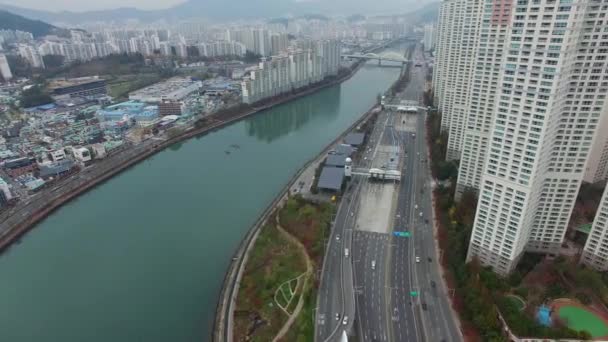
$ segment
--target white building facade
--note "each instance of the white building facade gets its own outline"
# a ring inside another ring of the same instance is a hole
[[[8,81],[12,79],[13,77],[11,70],[6,57],[4,54],[0,54],[0,76],[1,74],[3,81]]]
[[[505,50],[506,56],[501,64],[494,117],[479,192],[479,200],[467,260],[478,258],[483,265],[491,266],[497,273],[505,275],[512,271],[524,251],[552,254],[557,253],[562,243],[599,122],[608,88],[606,62],[608,50],[600,47],[608,45],[608,34],[604,32],[606,25],[604,18],[608,11],[599,1],[584,0],[563,2],[552,0],[518,0],[513,4]]]
[[[608,271],[608,186],[605,190],[596,214],[593,224],[582,253],[581,262],[602,272]]]
[[[241,83],[243,103],[254,103],[258,101],[294,90],[322,81],[325,77],[337,75],[340,64],[340,44],[336,41],[328,41],[318,45],[316,49],[302,49],[290,50],[283,54],[269,58],[263,58],[256,69],[251,71],[249,75]]]

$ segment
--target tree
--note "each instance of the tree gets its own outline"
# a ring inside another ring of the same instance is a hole
[[[246,63],[255,63],[259,61],[262,56],[251,51],[247,50],[244,57],[243,56],[243,61]]]
[[[42,57],[46,68],[58,68],[62,66],[65,60],[65,57],[60,55],[46,55]]]
[[[37,85],[23,91],[21,95],[20,102],[21,107],[26,108],[33,107],[45,104],[52,103],[53,99],[38,85]]]
[[[31,77],[33,72],[31,66],[25,59],[18,55],[6,55],[7,61],[9,65],[13,75],[17,77]]]

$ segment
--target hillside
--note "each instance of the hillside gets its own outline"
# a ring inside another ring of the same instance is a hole
[[[33,20],[20,16],[4,10],[0,10],[0,29],[18,30],[22,31],[31,32],[35,37],[39,37],[51,34],[59,34],[64,30],[39,20]]]
[[[145,22],[149,22],[161,19],[170,21],[191,18],[205,18],[218,21],[230,19],[283,17],[320,13],[327,16],[342,14],[366,13],[367,15],[386,14],[396,14],[410,12],[425,8],[426,3],[413,0],[381,0],[373,2],[366,0],[343,0],[321,1],[299,0],[208,0],[189,0],[164,10],[142,10],[134,8],[121,8],[83,12],[61,11],[56,12],[30,9],[0,3],[0,8],[28,17],[42,20],[53,23],[60,23],[79,24],[92,21],[122,22],[129,19],[137,19]],[[430,4],[431,9],[438,6]]]

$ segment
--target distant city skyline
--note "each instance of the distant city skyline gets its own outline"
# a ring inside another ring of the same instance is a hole
[[[56,12],[61,11],[80,11],[103,10],[125,7],[132,7],[144,10],[162,9],[171,7],[186,1],[187,0],[103,0],[99,2],[91,2],[75,0],[57,0],[53,1],[35,0],[21,0],[17,3],[7,0],[0,0],[0,4],[4,4],[22,7],[31,9],[52,11]]]

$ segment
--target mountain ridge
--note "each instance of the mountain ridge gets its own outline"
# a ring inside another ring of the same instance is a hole
[[[404,13],[409,8],[417,10],[437,3],[423,4],[411,0],[405,3],[400,0],[385,0],[386,4],[381,7],[374,3],[365,2],[356,6],[350,6],[351,0],[334,0],[330,2],[301,1],[293,0],[258,0],[254,1],[232,0],[190,0],[163,10],[141,10],[136,8],[128,7],[104,10],[78,12],[66,11],[53,12],[31,9],[5,4],[0,4],[1,9],[26,17],[53,23],[70,24],[80,24],[88,22],[105,21],[124,21],[130,19],[138,19],[142,21],[153,21],[163,19],[169,20],[195,18],[207,18],[215,20],[267,18],[298,14],[313,13],[326,14],[342,14],[371,13],[376,10],[378,15],[382,12],[389,13]]]
[[[0,9],[0,29],[14,30],[18,30],[32,33],[34,37],[39,37],[51,34],[62,34],[64,30],[40,20],[30,19],[20,15],[4,10]]]

